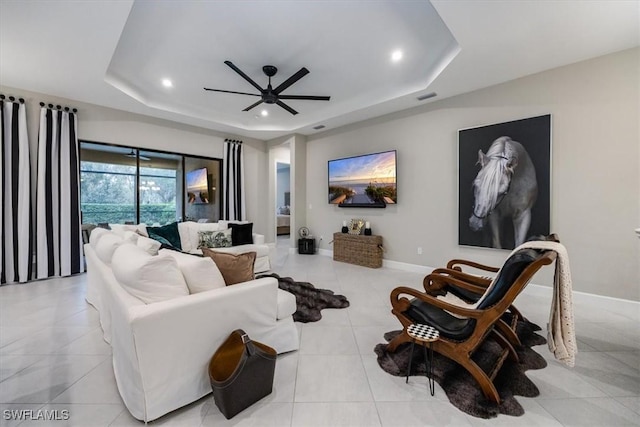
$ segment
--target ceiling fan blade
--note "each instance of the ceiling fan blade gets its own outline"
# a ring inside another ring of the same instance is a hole
[[[278,94],[286,89],[292,85],[307,74],[309,73],[309,70],[304,67],[290,77],[273,90],[274,93]]]
[[[204,90],[209,91],[221,92],[226,93],[238,94],[254,96],[262,96],[259,94],[250,93],[233,91],[214,89],[208,88],[204,88]]]
[[[263,104],[263,100],[262,99],[260,100],[248,107],[243,110],[244,111],[248,111],[261,104],[262,102]]]
[[[254,81],[237,67],[230,61],[223,62],[241,76],[252,85],[261,92],[264,90]]]
[[[294,95],[278,95],[279,99],[303,100],[313,100],[328,101],[330,100],[330,96],[314,96]]]
[[[289,112],[294,115],[298,114],[299,113],[281,101],[277,101],[276,104],[278,105]]]

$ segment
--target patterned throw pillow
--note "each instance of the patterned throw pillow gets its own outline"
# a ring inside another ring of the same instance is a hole
[[[199,240],[198,248],[217,248],[232,247],[232,238],[231,229],[226,230],[214,231],[202,231],[198,232]]]

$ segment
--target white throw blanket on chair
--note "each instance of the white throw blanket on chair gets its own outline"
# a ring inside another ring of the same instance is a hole
[[[530,241],[522,244],[516,249],[523,249],[528,248],[542,250],[551,250],[557,253],[555,268],[553,295],[547,332],[548,345],[549,349],[554,355],[556,359],[570,367],[575,366],[575,357],[577,353],[577,347],[572,299],[572,281],[567,250],[561,243],[549,241]]]

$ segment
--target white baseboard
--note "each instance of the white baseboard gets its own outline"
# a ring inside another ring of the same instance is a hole
[[[319,255],[333,257],[333,252],[332,250],[324,249],[319,249],[318,252]]]
[[[640,319],[640,301],[635,301],[582,292],[573,290],[573,302],[577,304],[594,305],[601,309],[616,312],[623,316],[636,319]],[[432,272],[434,268],[426,266],[419,265],[383,259],[383,267],[411,272],[428,274]],[[529,294],[547,297],[551,298],[553,289],[549,286],[535,284],[531,283],[525,288],[524,292]],[[326,249],[320,249],[318,253],[324,256],[333,256],[333,251]]]

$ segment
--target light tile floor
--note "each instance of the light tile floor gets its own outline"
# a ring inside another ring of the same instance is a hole
[[[337,262],[326,256],[289,254],[284,239],[279,239],[278,249],[273,251],[274,271],[346,295],[352,304],[348,309],[323,311],[323,319],[317,323],[299,324],[301,349],[278,357],[273,393],[229,421],[224,418],[213,403],[211,395],[154,421],[150,425],[179,426],[271,425],[276,426],[475,426],[484,425],[533,426],[607,426],[640,425],[640,313],[632,318],[584,304],[575,305],[577,335],[580,348],[575,369],[569,369],[556,362],[545,346],[535,347],[550,363],[546,369],[527,372],[542,392],[538,398],[517,398],[526,410],[523,417],[500,416],[487,421],[468,416],[451,405],[437,383],[435,398],[429,395],[426,379],[413,377],[409,384],[385,373],[378,367],[372,348],[383,339],[383,332],[399,328],[399,323],[390,313],[389,292],[399,284],[421,288],[422,275],[391,269],[370,269]],[[84,301],[86,274],[74,277],[0,287],[0,426],[7,426],[140,426],[144,425],[130,416],[118,394],[110,361],[111,349],[102,339],[96,311]],[[546,324],[551,299],[526,291],[517,300],[517,306],[532,320],[542,326]],[[13,410],[53,409],[70,411],[68,421],[19,421],[7,419]]]

